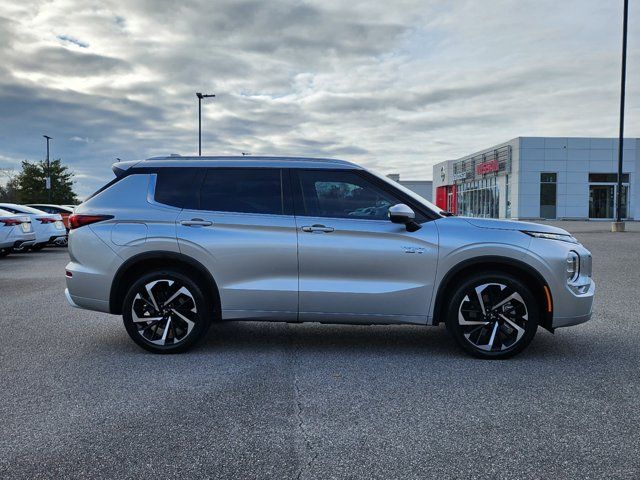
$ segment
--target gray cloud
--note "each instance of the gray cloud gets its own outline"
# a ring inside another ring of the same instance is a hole
[[[125,72],[131,68],[129,64],[123,60],[97,54],[76,52],[63,47],[41,47],[27,55],[22,56],[13,64],[22,71],[34,71],[49,74],[81,77],[114,74]]]
[[[589,0],[522,2],[503,0],[443,3],[436,0],[405,0],[383,3],[365,1],[203,0],[176,2],[172,0],[88,0],[47,3],[27,0],[0,6],[0,158],[3,166],[26,158],[43,158],[42,133],[53,135],[53,156],[61,156],[80,176],[76,187],[85,196],[111,177],[109,166],[117,156],[124,160],[169,153],[193,154],[197,146],[197,116],[195,90],[217,93],[203,105],[203,146],[207,154],[282,154],[344,157],[387,172],[401,172],[403,177],[430,178],[432,164],[520,135],[616,135],[619,63],[619,5]],[[640,30],[630,30],[626,132],[640,137],[639,47]],[[640,15],[640,7],[632,5],[631,17]]]

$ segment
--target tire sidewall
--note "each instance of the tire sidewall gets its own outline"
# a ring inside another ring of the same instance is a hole
[[[511,357],[522,351],[532,340],[536,333],[540,317],[540,308],[531,290],[522,282],[514,276],[506,273],[498,272],[488,272],[474,275],[463,281],[456,287],[450,298],[447,313],[446,325],[449,332],[460,347],[473,356],[486,359],[502,359]],[[492,282],[504,284],[513,289],[521,295],[526,305],[528,316],[524,334],[517,344],[503,351],[489,352],[477,348],[466,339],[458,322],[458,310],[462,301],[468,290],[483,283],[492,283]]]
[[[124,300],[122,313],[124,326],[132,340],[141,347],[151,352],[163,354],[180,353],[191,348],[204,337],[210,326],[214,312],[211,304],[203,294],[200,286],[183,272],[172,269],[163,269],[147,273],[134,282],[129,288]],[[196,306],[198,318],[192,331],[185,340],[176,345],[162,346],[153,344],[147,341],[140,335],[131,315],[132,304],[136,294],[148,283],[161,279],[177,280],[182,283],[190,292],[193,296]]]

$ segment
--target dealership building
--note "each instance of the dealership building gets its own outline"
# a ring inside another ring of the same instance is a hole
[[[433,168],[433,198],[439,207],[459,215],[493,218],[536,219],[579,219],[610,220],[616,217],[618,138],[519,137],[461,158],[438,163]],[[625,138],[623,148],[622,218],[640,219],[640,138]]]

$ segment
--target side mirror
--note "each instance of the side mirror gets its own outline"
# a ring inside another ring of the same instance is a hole
[[[415,222],[415,212],[408,206],[404,204],[397,204],[389,208],[389,217],[392,223],[400,224],[404,224],[407,231],[412,232],[416,231],[422,227],[419,224]]]

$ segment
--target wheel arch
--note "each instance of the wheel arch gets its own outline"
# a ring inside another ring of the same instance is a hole
[[[138,254],[126,260],[118,269],[112,281],[109,299],[109,311],[114,314],[122,314],[122,305],[130,285],[141,275],[147,271],[158,268],[174,268],[185,271],[198,282],[207,298],[211,300],[216,313],[221,312],[220,296],[218,286],[210,272],[199,262],[191,257],[177,252],[165,251],[155,251]]]
[[[480,269],[499,271],[517,276],[521,280],[530,288],[541,306],[541,319],[540,326],[552,332],[553,302],[551,291],[544,277],[533,267],[522,261],[508,257],[498,256],[481,256],[465,260],[455,265],[443,278],[439,285],[435,300],[433,314],[433,325],[438,325],[445,311],[448,299],[456,283],[466,275],[471,273],[475,273]]]

